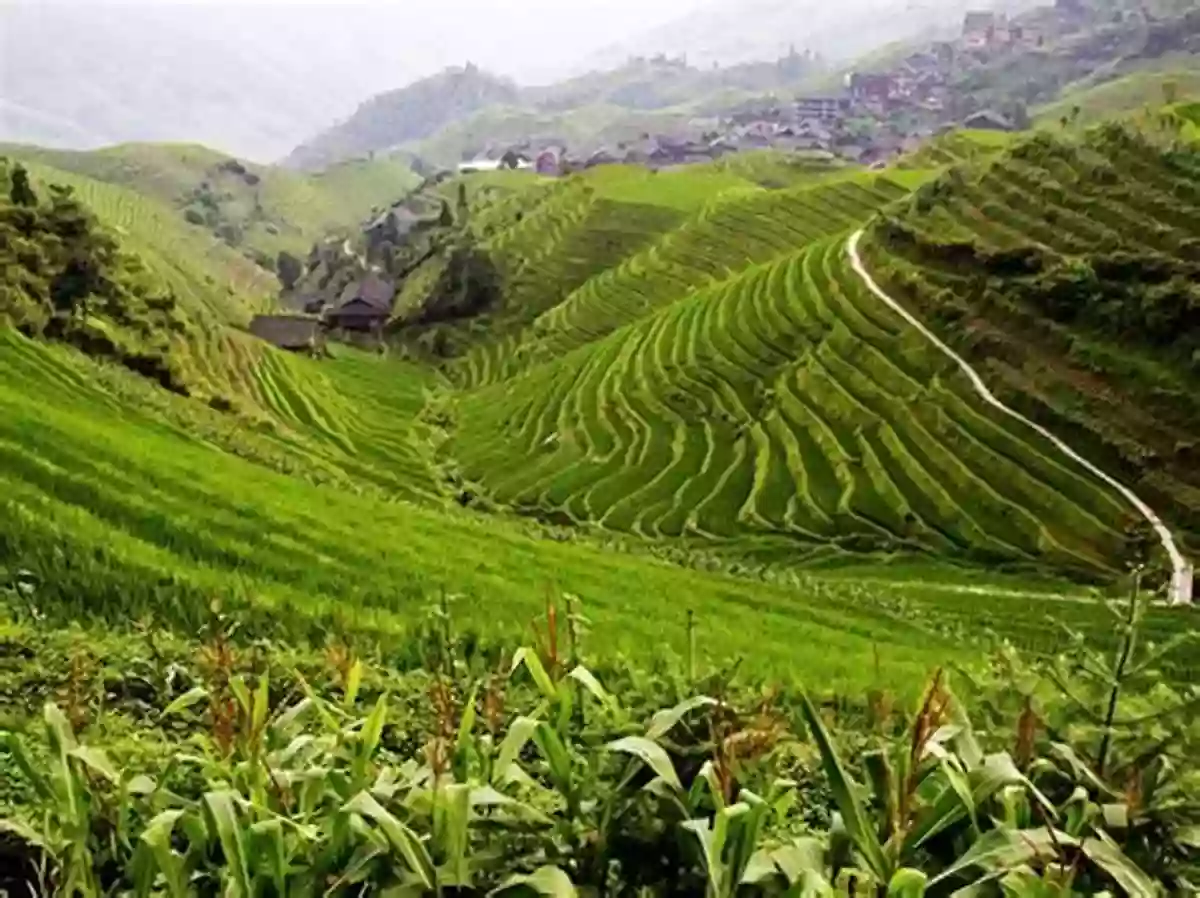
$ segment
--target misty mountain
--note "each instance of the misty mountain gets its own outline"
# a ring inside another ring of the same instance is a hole
[[[446,0],[418,7],[382,0],[283,0],[0,0],[0,140],[82,149],[124,141],[198,142],[247,158],[272,162],[321,129],[347,117],[366,99],[451,66],[471,62],[531,82],[562,77],[578,59],[647,21],[639,0],[608,0],[564,17],[557,0],[525,0],[515,9],[498,8],[491,0]],[[662,21],[701,0],[664,0],[648,21]]]
[[[452,68],[403,88],[382,93],[365,102],[347,119],[322,131],[313,138],[295,149],[285,160],[285,164],[302,168],[319,168],[337,161],[392,148],[402,143],[427,137],[448,124],[489,106],[516,103],[521,93],[515,83],[489,74],[472,65],[461,68]]]
[[[832,3],[809,0],[717,0],[702,9],[608,47],[584,60],[586,68],[607,68],[624,62],[627,58],[664,53],[670,56],[685,55],[689,63],[700,66],[723,65],[780,57],[793,47],[818,53],[827,60],[845,62],[894,42],[933,37],[937,31],[953,32],[961,27],[963,15],[970,9],[991,8],[1019,9],[1034,5],[1033,0],[842,0]]]
[[[15,3],[0,8],[0,139],[79,148],[129,141],[195,141],[252,158],[271,160],[393,78],[402,82],[415,74],[414,68],[367,71],[353,62],[360,54],[353,41],[335,31],[320,38],[327,65],[318,65],[302,48],[313,46],[320,20],[315,11],[297,18],[281,7],[225,5],[126,5],[103,3]]]

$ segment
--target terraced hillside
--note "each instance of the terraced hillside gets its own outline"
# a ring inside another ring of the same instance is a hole
[[[1128,508],[1037,440],[981,408],[952,365],[867,295],[845,262],[844,237],[934,174],[919,170],[873,175],[822,172],[780,191],[735,173],[710,167],[694,172],[601,171],[558,181],[487,175],[468,181],[469,232],[490,248],[507,289],[489,320],[459,325],[468,354],[440,369],[340,348],[322,361],[281,354],[237,329],[257,301],[244,259],[177,220],[163,203],[78,176],[65,176],[154,271],[177,287],[194,326],[179,342],[194,398],[171,395],[132,375],[6,331],[0,338],[0,567],[32,571],[46,612],[57,620],[84,613],[120,622],[151,612],[170,626],[193,629],[214,594],[245,614],[249,633],[319,642],[332,623],[401,651],[419,610],[441,591],[463,596],[461,622],[492,638],[519,632],[550,591],[580,594],[604,651],[681,642],[680,608],[685,602],[713,627],[712,652],[746,655],[754,670],[818,676],[833,689],[873,683],[874,654],[888,682],[917,681],[931,651],[943,662],[990,628],[1028,648],[1051,649],[1058,639],[1043,623],[1048,610],[1106,639],[1108,614],[1060,576],[1109,580],[1127,556]],[[1166,635],[1180,618],[1155,611],[1150,629]],[[541,521],[480,513],[498,503]],[[1180,655],[1167,665],[1186,676],[1194,659]],[[826,647],[799,660],[796,643]]]
[[[1045,135],[1023,142],[992,163],[951,173],[918,192],[907,209],[872,233],[867,254],[876,276],[933,323],[961,350],[978,361],[991,383],[1008,402],[1060,435],[1122,480],[1179,529],[1195,551],[1200,530],[1200,368],[1200,179],[1200,153],[1171,133],[1156,137],[1110,124],[1076,139]]]
[[[869,296],[846,264],[840,234],[692,294],[563,358],[464,397],[453,451],[465,475],[486,485],[497,500],[534,514],[661,538],[685,536],[745,541],[747,554],[791,564],[850,552],[918,552],[992,562],[1018,562],[1077,572],[1111,574],[1124,554],[1123,526],[1130,514],[1110,492],[1060,461],[1054,449],[979,406],[968,386],[937,351]]]
[[[485,259],[499,297],[467,320],[435,321],[446,347],[438,355],[484,354],[505,351],[540,315],[557,307],[572,291],[611,270],[658,241],[708,204],[745,193],[762,193],[760,186],[736,175],[714,169],[653,172],[637,167],[611,166],[558,180],[540,179],[525,173],[504,173],[474,176],[444,187],[446,200],[459,204],[458,190],[460,183],[470,210],[465,222],[476,255]],[[406,312],[419,305],[425,285],[441,276],[447,260],[443,254],[432,259],[406,283],[397,307]],[[428,328],[421,328],[422,339],[428,339]],[[399,336],[411,339],[413,328]]]
[[[258,254],[269,267],[282,249],[302,256],[315,241],[336,230],[354,228],[375,209],[401,196],[420,180],[403,160],[388,158],[344,162],[312,176],[277,168],[241,162],[219,152],[198,145],[152,144],[126,144],[92,151],[53,150],[22,146],[0,147],[0,154],[125,188],[157,200],[239,249]]]
[[[906,189],[890,179],[849,176],[816,179],[818,183],[784,191],[765,191],[750,183],[733,181],[726,190],[679,194],[692,199],[690,215],[669,231],[570,290],[553,278],[542,278],[535,265],[528,266],[537,283],[552,285],[548,298],[557,301],[531,309],[540,313],[519,330],[480,341],[452,373],[463,386],[476,386],[494,382],[541,361],[557,358],[700,288],[719,281],[749,265],[772,259],[804,242],[859,221],[889,201],[905,195]],[[646,193],[647,197],[677,196],[678,192],[661,189],[670,176],[650,179],[658,193]],[[635,205],[624,212],[627,217],[643,214]]]

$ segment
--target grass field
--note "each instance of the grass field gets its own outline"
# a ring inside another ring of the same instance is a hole
[[[54,622],[87,615],[119,627],[146,614],[188,633],[218,595],[244,616],[247,633],[318,644],[335,628],[399,652],[428,603],[451,593],[460,623],[489,639],[517,639],[550,595],[578,594],[592,623],[596,648],[608,655],[684,645],[684,611],[695,609],[714,658],[743,657],[748,672],[806,680],[831,691],[861,691],[878,682],[917,684],[933,664],[970,661],[993,634],[1034,650],[1051,651],[1061,639],[1046,617],[1064,618],[1105,643],[1111,620],[1083,581],[1111,585],[1120,575],[1130,510],[1032,436],[981,408],[952,366],[864,292],[845,263],[845,236],[938,174],[919,166],[882,174],[808,171],[782,189],[764,189],[766,160],[740,170],[712,166],[656,174],[614,167],[552,182],[516,173],[469,178],[470,227],[490,254],[505,285],[503,305],[463,332],[469,351],[441,368],[340,348],[322,362],[276,352],[236,328],[259,300],[259,271],[159,202],[118,186],[38,167],[37,177],[68,181],[180,297],[198,325],[181,348],[200,399],[169,396],[133,376],[8,332],[0,338],[0,566],[33,572],[44,609]],[[1150,634],[1163,637],[1194,618],[1193,613],[1153,611]],[[1172,675],[1189,676],[1197,661],[1186,655],[1166,661]],[[225,413],[199,400],[224,399]]]
[[[1061,118],[1066,117],[1073,127],[1086,127],[1114,117],[1149,112],[1175,102],[1200,99],[1200,67],[1192,57],[1174,61],[1170,58],[1163,63],[1179,65],[1161,70],[1139,71],[1097,84],[1083,84],[1065,92],[1059,100],[1035,111],[1035,124],[1040,127],[1061,127]]]

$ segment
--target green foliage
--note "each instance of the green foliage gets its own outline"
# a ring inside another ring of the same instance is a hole
[[[304,264],[300,259],[285,251],[280,251],[275,262],[275,268],[284,290],[291,290],[304,273]]]
[[[185,389],[171,356],[170,339],[186,330],[185,320],[177,314],[175,297],[152,282],[139,261],[122,253],[115,240],[101,229],[94,216],[72,196],[71,188],[51,185],[49,202],[40,202],[30,186],[27,170],[18,164],[12,171],[12,202],[0,198],[0,265],[6,272],[5,284],[0,289],[0,320],[27,332],[65,341],[90,354],[115,360],[176,390]]]
[[[928,313],[962,352],[993,360],[993,386],[1027,415],[1075,441],[1092,460],[1121,475],[1147,501],[1185,531],[1200,533],[1200,509],[1196,504],[1195,424],[1200,412],[1195,400],[1200,345],[1193,322],[1200,307],[1196,177],[1200,158],[1180,137],[1178,122],[1138,130],[1114,123],[1088,132],[1080,138],[1044,133],[1020,141],[998,160],[957,167],[917,192],[907,209],[877,228],[880,250],[872,250],[872,267],[892,290]]]
[[[945,358],[869,294],[845,261],[842,231],[904,191],[886,179],[833,178],[808,187],[725,198],[600,278],[594,278],[513,338],[489,341],[470,353],[457,371],[466,384],[485,384],[458,397],[457,425],[446,448],[464,477],[487,488],[490,498],[532,517],[581,525],[588,522],[650,538],[732,540],[767,556],[831,560],[841,553],[919,553],[1111,575],[1124,553],[1123,508],[1103,487],[1061,467],[1053,448],[1001,416],[976,407],[969,384],[952,373]]]
[[[939,672],[905,728],[876,715],[873,732],[842,718],[834,734],[828,713],[803,695],[758,704],[720,673],[704,683],[720,698],[697,692],[674,671],[613,673],[621,688],[610,692],[580,661],[582,620],[570,610],[564,623],[551,605],[536,642],[491,670],[459,652],[445,604],[431,618],[429,667],[405,674],[371,669],[337,642],[308,675],[244,674],[227,618],[214,617],[198,653],[201,684],[145,717],[135,744],[159,747],[130,764],[126,744],[111,755],[77,736],[65,713],[49,703],[38,727],[4,735],[0,754],[30,790],[3,826],[20,850],[17,876],[47,894],[288,895],[437,894],[682,894],[721,898],[792,895],[848,898],[865,894],[920,898],[966,888],[980,894],[1099,895],[1115,887],[1134,897],[1185,892],[1194,885],[1186,857],[1142,852],[1141,820],[1154,819],[1159,838],[1182,847],[1198,820],[1194,754],[1170,775],[1187,802],[1161,800],[1158,792],[1106,792],[1101,771],[1084,759],[1092,732],[1043,733],[1012,690],[1033,670],[1016,661],[1007,678],[974,688],[997,722],[977,730]],[[1119,720],[1132,702],[1159,701],[1121,663],[1106,687],[1118,694]],[[831,825],[810,829],[800,815],[828,800]],[[1147,770],[1162,770],[1169,750],[1159,744],[1140,757]],[[1134,611],[1121,654],[1128,662],[1139,625]],[[1056,714],[1087,709],[1069,689]],[[792,711],[811,736],[811,746],[788,730]],[[841,754],[846,743],[869,748],[853,763]],[[1015,708],[1016,754],[985,743],[1010,742]],[[100,724],[120,713],[84,707]],[[167,664],[152,634],[153,667]],[[183,752],[168,744],[167,731],[186,741]],[[289,661],[259,653],[255,664]]]

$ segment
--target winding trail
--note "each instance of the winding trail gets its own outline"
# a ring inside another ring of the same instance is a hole
[[[957,364],[967,376],[976,391],[984,401],[1030,428],[1051,442],[1059,451],[1118,492],[1148,521],[1156,533],[1171,562],[1173,574],[1169,597],[1170,603],[1176,605],[1190,605],[1192,601],[1192,569],[1180,550],[1170,531],[1157,514],[1130,489],[1087,460],[1048,430],[1004,404],[995,396],[972,366],[956,353],[878,285],[867,271],[857,249],[865,230],[861,229],[851,235],[846,244],[846,250],[854,271],[873,294],[885,303]]]

